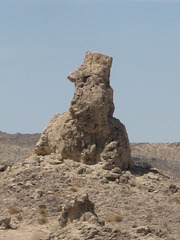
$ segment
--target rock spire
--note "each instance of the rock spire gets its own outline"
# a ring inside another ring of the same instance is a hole
[[[35,153],[38,155],[48,155],[52,153],[57,154],[64,159],[71,159],[88,164],[95,164],[98,162],[102,162],[104,169],[111,169],[115,167],[119,167],[125,169],[132,166],[129,141],[125,127],[119,120],[113,117],[114,108],[113,99],[113,90],[110,85],[110,70],[112,63],[112,57],[107,56],[99,53],[95,53],[87,52],[83,64],[76,70],[68,75],[68,79],[75,84],[75,91],[73,99],[72,98],[70,109],[66,112],[62,114],[56,114],[49,122],[45,128],[36,146]]]

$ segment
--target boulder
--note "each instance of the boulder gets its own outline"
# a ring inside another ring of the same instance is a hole
[[[60,226],[63,227],[64,227],[69,223],[73,222],[73,220],[80,219],[85,213],[89,212],[94,215],[93,216],[97,218],[97,216],[94,211],[94,203],[89,200],[88,194],[86,194],[76,195],[75,199],[69,202],[64,206],[63,210],[59,219]]]
[[[124,125],[117,119],[113,117],[114,108],[113,97],[113,90],[110,85],[110,70],[112,63],[112,57],[96,53],[87,52],[83,64],[75,71],[68,75],[68,79],[75,84],[75,91],[73,99],[72,98],[70,109],[66,112],[62,114],[56,114],[49,122],[42,133],[38,142],[36,145],[35,152],[38,155],[48,155],[52,153],[61,155],[63,159],[71,159],[82,162],[86,164],[95,164],[100,161],[103,162],[105,168],[111,169],[115,167],[120,167],[122,170],[133,166],[130,151],[130,146],[127,133]]]

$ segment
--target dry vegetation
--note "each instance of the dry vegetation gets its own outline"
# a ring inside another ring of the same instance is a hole
[[[123,216],[120,214],[110,214],[106,216],[105,216],[104,220],[105,218],[105,222],[121,222],[123,220]]]

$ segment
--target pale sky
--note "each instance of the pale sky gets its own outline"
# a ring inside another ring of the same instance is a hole
[[[99,52],[113,57],[113,66],[111,70],[111,85],[114,90],[115,117],[125,124],[131,142],[175,142],[180,141],[180,32],[180,1],[145,0],[46,0],[0,0],[0,81],[1,85],[0,104],[1,115],[0,122],[0,131],[11,133],[29,133],[42,132],[49,119],[53,117],[55,113],[63,113],[69,108],[74,90],[74,85],[67,78],[68,73],[74,70],[82,64],[86,51]]]

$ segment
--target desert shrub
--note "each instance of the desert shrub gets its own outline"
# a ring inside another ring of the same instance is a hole
[[[135,207],[131,210],[131,214],[133,214],[133,215],[137,213],[137,208],[138,210],[137,206]]]
[[[20,215],[17,215],[16,218],[20,223],[23,219],[24,218]]]
[[[120,214],[110,214],[106,216],[105,219],[106,222],[121,222],[123,220],[123,216]]]
[[[15,214],[19,213],[19,211],[18,207],[14,206],[13,205],[10,209],[9,207],[8,213],[12,215]]]
[[[156,211],[159,212],[160,212],[164,211],[164,207],[159,205],[156,207]]]
[[[148,222],[152,222],[153,216],[150,212],[146,217],[146,219]]]
[[[126,210],[131,210],[133,208],[131,206],[127,205],[124,207]]]
[[[41,216],[46,217],[47,217],[47,215],[46,206],[42,205],[43,206],[39,206],[38,212]]]
[[[38,223],[41,225],[43,225],[47,223],[48,221],[48,219],[46,217],[42,217],[38,219]]]
[[[164,220],[163,225],[167,230],[170,230],[169,223],[166,221],[165,222]]]
[[[180,204],[180,198],[178,197],[174,197],[176,198],[173,198],[168,201],[169,203],[173,203]]]
[[[45,215],[46,215],[46,209],[42,208],[40,208],[38,212],[40,213],[38,214]]]
[[[76,186],[71,186],[71,190],[74,192],[78,192],[78,187]]]
[[[46,206],[44,205],[40,205],[38,211],[39,214],[41,215],[39,219],[38,218],[38,223],[42,225],[47,223],[48,221],[47,217],[48,215],[46,210]]]
[[[176,197],[173,199],[173,202],[177,203],[175,204],[180,204],[180,198]]]

